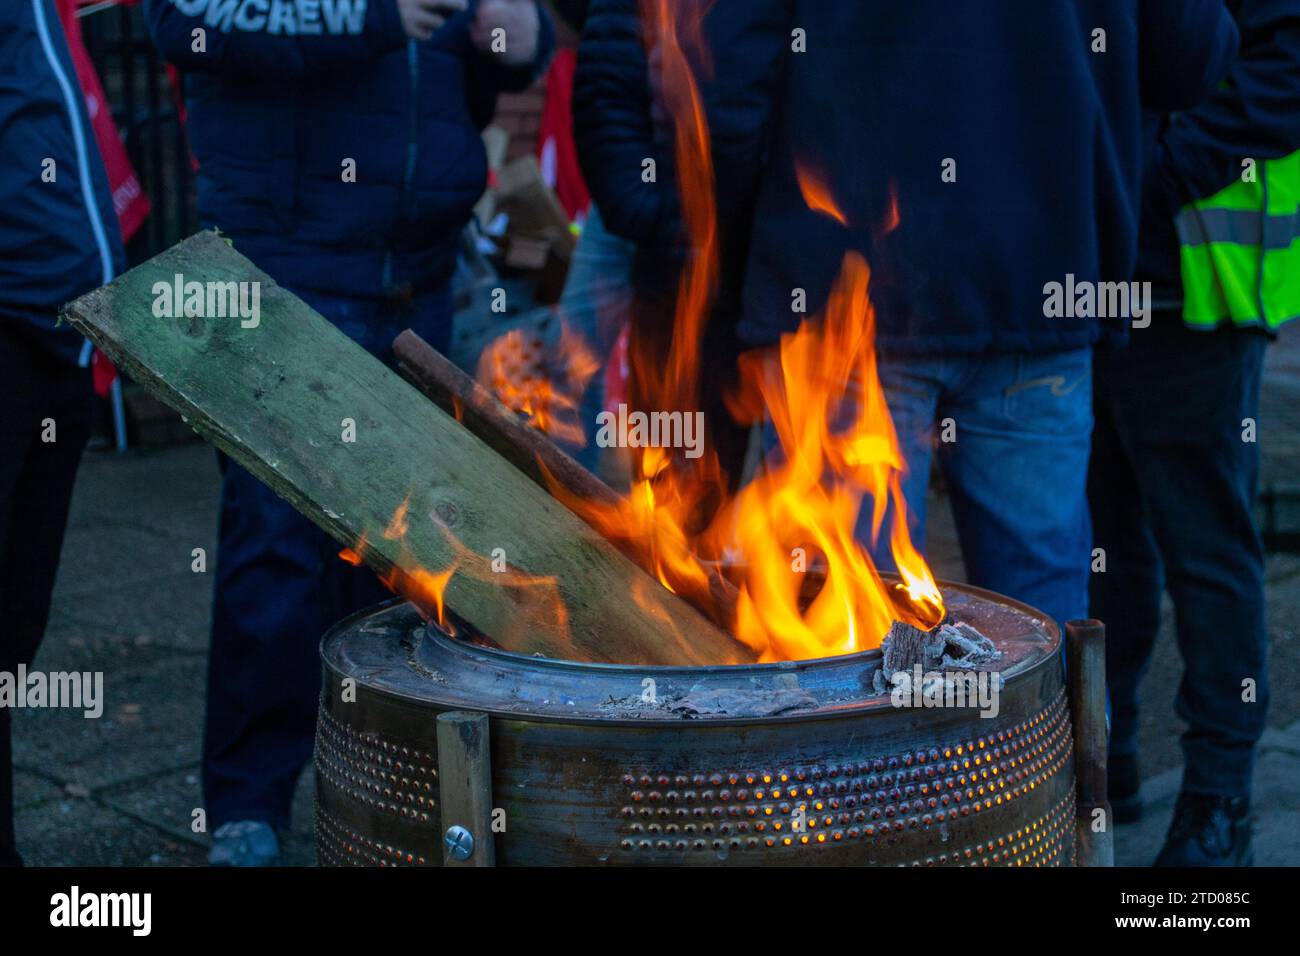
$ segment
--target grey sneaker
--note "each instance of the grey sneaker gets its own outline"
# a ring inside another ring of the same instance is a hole
[[[214,842],[208,857],[209,864],[213,866],[252,867],[274,866],[278,863],[279,851],[278,840],[272,827],[264,821],[230,821],[219,826],[213,834]]]

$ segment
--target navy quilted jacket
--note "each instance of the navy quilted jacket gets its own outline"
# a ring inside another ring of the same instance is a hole
[[[536,77],[554,47],[554,31],[544,12],[536,63],[511,70],[476,52],[468,36],[478,0],[422,43],[405,38],[394,0],[145,0],[152,35],[162,55],[184,71],[191,146],[198,161],[198,206],[203,226],[215,226],[233,238],[236,247],[282,284],[324,293],[372,297],[418,293],[441,286],[453,271],[459,234],[486,184],[486,160],[479,130],[489,121],[498,92],[525,89]],[[195,51],[195,30],[203,30],[202,51]]]

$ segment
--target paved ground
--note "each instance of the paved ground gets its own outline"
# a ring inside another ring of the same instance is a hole
[[[21,851],[34,864],[199,864],[205,859],[205,838],[191,831],[192,812],[201,805],[197,758],[202,725],[211,576],[191,571],[193,548],[214,552],[218,485],[214,454],[206,445],[194,444],[154,451],[88,454],[77,486],[49,630],[37,662],[43,670],[103,670],[107,705],[100,720],[86,720],[77,711],[15,711],[18,823]],[[310,778],[305,780],[287,849],[292,862],[313,863]]]
[[[212,450],[196,444],[161,450],[88,454],[79,478],[49,632],[37,663],[42,670],[104,671],[106,704],[101,720],[84,720],[79,713],[50,710],[15,711],[18,823],[21,850],[32,864],[127,865],[200,864],[205,858],[206,837],[191,831],[192,814],[201,804],[197,758],[202,724],[210,575],[191,571],[192,549],[202,547],[213,557],[218,483]],[[1274,700],[1257,776],[1258,863],[1300,864],[1300,833],[1295,826],[1300,799],[1294,782],[1300,778],[1300,639],[1300,554],[1273,554],[1268,561],[1268,585]],[[1146,686],[1142,741],[1150,812],[1145,821],[1118,831],[1119,862],[1141,866],[1153,857],[1168,821],[1179,778],[1178,726],[1170,707],[1181,669],[1167,624]],[[1270,477],[1290,479],[1296,458],[1269,450],[1294,447],[1300,433],[1300,330],[1297,326],[1272,351],[1261,432]],[[311,831],[311,773],[300,786],[292,831],[286,836],[286,862],[305,865],[316,862]],[[955,543],[942,501],[935,501],[931,554],[941,576],[961,577]]]

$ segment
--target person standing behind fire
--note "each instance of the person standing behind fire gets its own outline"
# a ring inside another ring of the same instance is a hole
[[[0,630],[0,674],[14,675],[20,665],[30,665],[44,633],[76,472],[91,429],[92,393],[88,343],[69,326],[56,324],[59,306],[111,280],[126,260],[108,181],[58,15],[51,0],[17,0],[0,6],[0,378],[6,389],[0,407],[0,607],[5,625]],[[13,775],[9,708],[0,703],[0,867],[20,865],[13,820]]]
[[[769,346],[822,309],[847,253],[861,254],[870,266],[881,380],[907,466],[902,484],[916,542],[924,542],[926,494],[933,451],[945,475],[969,580],[1040,608],[1059,622],[1086,615],[1091,537],[1085,490],[1091,427],[1091,354],[1103,324],[1087,314],[1056,317],[1047,300],[1049,284],[1125,282],[1132,274],[1136,252],[1143,106],[1167,111],[1191,106],[1220,80],[1236,51],[1237,31],[1220,0],[1042,0],[1032,3],[962,3],[922,0],[900,3],[826,3],[821,0],[715,0],[704,21],[713,73],[701,86],[713,148],[722,262],[721,294],[739,301],[739,335],[749,347]],[[893,570],[886,534],[873,546],[870,507],[863,506],[858,533],[884,569]],[[801,189],[800,171],[825,187],[839,217]]]
[[[1300,0],[1230,0],[1242,38],[1240,58],[1216,93],[1195,108],[1153,119],[1147,141],[1138,279],[1152,283],[1156,308],[1149,328],[1134,329],[1126,349],[1098,352],[1095,368],[1095,431],[1089,489],[1097,547],[1106,554],[1105,572],[1091,576],[1092,613],[1107,623],[1107,675],[1112,707],[1109,791],[1117,822],[1140,817],[1137,691],[1159,631],[1161,591],[1168,589],[1175,607],[1175,633],[1185,669],[1174,708],[1188,726],[1183,735],[1184,775],[1173,819],[1155,864],[1177,866],[1248,865],[1252,859],[1249,813],[1255,746],[1264,730],[1269,694],[1263,548],[1253,517],[1259,467],[1256,427],[1265,347],[1280,325],[1300,313]]]
[[[479,130],[489,121],[499,91],[526,89],[540,73],[554,45],[553,27],[535,0],[327,0],[293,3],[282,0],[145,0],[146,15],[159,52],[184,71],[189,137],[198,163],[198,207],[202,225],[220,228],[242,253],[371,352],[392,365],[391,341],[408,326],[442,350],[450,340],[452,309],[449,287],[461,232],[486,184],[487,165]],[[208,824],[215,827],[210,862],[220,865],[263,865],[278,858],[277,829],[287,827],[295,783],[312,752],[320,682],[318,643],[326,627],[345,615],[388,595],[369,571],[344,565],[332,540],[244,470],[225,460],[203,758],[203,785]]]
[[[603,318],[625,319],[634,351],[655,356],[652,366],[668,360],[680,274],[689,254],[675,172],[673,122],[665,107],[658,80],[662,55],[644,20],[646,5],[637,0],[590,0],[578,50],[573,99],[574,135],[583,172],[593,199],[593,215],[579,245],[562,306],[572,302],[577,312],[604,298]],[[736,424],[727,410],[725,397],[738,385],[734,324],[726,314],[711,315],[702,334],[700,353],[709,357],[702,370],[699,399],[706,423],[706,436],[728,485],[737,487],[742,477],[749,430]],[[628,405],[638,408],[642,403],[635,362],[629,371]],[[584,424],[594,430],[592,419],[600,405],[584,405]],[[658,170],[650,183],[644,177],[647,160]]]

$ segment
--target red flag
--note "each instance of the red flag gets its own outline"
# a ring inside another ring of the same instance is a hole
[[[578,162],[575,142],[573,138],[571,105],[574,75],[576,68],[576,52],[572,49],[564,49],[557,52],[546,75],[546,91],[538,138],[538,159],[546,182],[551,185],[570,218],[575,219],[587,209],[590,201],[588,191]]]
[[[109,359],[97,349],[93,352],[91,365],[93,386],[95,391],[101,398],[107,396],[117,375],[117,370]]]
[[[102,85],[87,52],[76,15],[77,0],[56,0],[56,6],[63,25],[70,53],[85,100],[87,111],[107,173],[115,210],[124,242],[133,236],[149,212],[150,203],[143,191],[112,118]]]
[[[86,106],[87,112],[106,171],[115,211],[124,243],[134,235],[150,211],[150,203],[141,186],[111,115],[102,85],[84,44],[76,10],[79,0],[56,0],[56,6]],[[107,396],[116,376],[116,370],[106,357],[95,351],[92,367],[95,390],[102,397]]]

